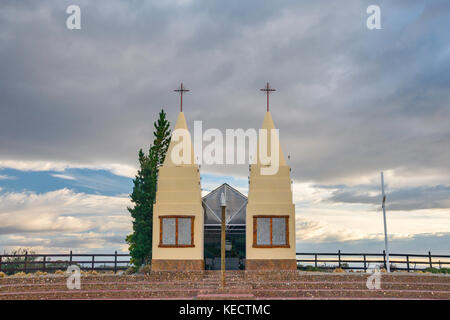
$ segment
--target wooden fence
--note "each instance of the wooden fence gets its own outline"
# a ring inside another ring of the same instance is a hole
[[[10,255],[6,254],[0,255],[0,270],[6,273],[43,271],[50,272],[57,270],[64,270],[71,265],[77,265],[82,270],[111,271],[115,272],[127,269],[130,265],[130,258],[129,254],[118,254],[117,251],[113,254],[75,254],[71,251],[67,254],[28,254]],[[313,266],[317,268],[331,269],[339,267],[343,269],[366,270],[377,265],[386,267],[386,255],[384,251],[381,253],[344,253],[339,250],[337,253],[296,253],[297,257],[297,264],[304,266]],[[433,255],[429,251],[428,254],[406,254],[390,253],[390,262],[391,270],[402,270],[409,271],[422,270],[429,267],[440,268],[450,268],[450,255]]]
[[[386,254],[384,249],[382,253],[342,253],[339,249],[337,253],[296,253],[297,257],[297,264],[313,266],[317,268],[322,268],[329,269],[339,267],[343,269],[366,270],[377,265],[386,268]],[[432,255],[430,251],[428,254],[411,254],[389,253],[389,260],[391,271],[400,270],[410,271],[421,270],[428,268],[441,268],[450,267],[450,255]]]
[[[29,254],[26,252],[25,254],[11,255],[6,254],[0,255],[0,270],[6,273],[42,271],[45,272],[51,272],[57,270],[64,270],[71,265],[75,265],[79,266],[81,270],[112,271],[116,272],[120,270],[126,270],[130,265],[130,258],[129,254],[118,254],[116,250],[114,254],[75,254],[71,251],[67,254]]]

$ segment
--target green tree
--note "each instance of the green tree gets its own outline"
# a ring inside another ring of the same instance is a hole
[[[159,167],[163,164],[171,138],[170,123],[166,118],[166,113],[161,109],[158,120],[154,122],[155,131],[153,145],[150,146],[148,154],[146,154],[140,149],[138,154],[140,167],[136,176],[133,181],[134,185],[131,200],[134,205],[132,208],[127,207],[133,219],[133,232],[129,235],[125,239],[129,246],[131,261],[136,268],[144,264],[148,264],[151,258],[152,244],[153,205],[156,197],[157,180]]]
[[[160,111],[158,120],[153,123],[155,128],[154,135],[155,139],[154,140],[152,150],[153,148],[157,169],[163,164],[170,142],[171,137],[170,122],[166,118],[166,114],[163,109]]]
[[[28,249],[20,248],[16,250],[11,250],[10,252],[4,251],[4,255],[12,255],[15,257],[3,257],[3,264],[1,271],[5,272],[6,274],[11,275],[17,272],[21,271],[25,271],[29,272],[31,271],[25,270],[25,259],[24,255],[26,254],[31,255],[35,255],[36,253]],[[26,266],[27,264],[27,269],[31,270],[36,269],[42,267],[42,264],[34,263],[39,259],[36,257],[29,257],[28,255]]]

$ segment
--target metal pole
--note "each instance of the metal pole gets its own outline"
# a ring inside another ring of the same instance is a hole
[[[386,218],[385,201],[386,199],[384,191],[384,179],[383,172],[381,172],[381,178],[382,198],[382,203],[383,215],[384,227],[385,241],[386,261],[386,266],[387,272],[390,272],[389,253],[388,247],[387,228]]]
[[[226,228],[225,230],[226,211],[226,207],[225,196],[223,192],[221,195],[221,210],[222,208],[221,217],[221,287],[225,289],[225,238],[226,240],[225,234]]]

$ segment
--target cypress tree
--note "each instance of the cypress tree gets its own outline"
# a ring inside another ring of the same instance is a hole
[[[154,124],[155,129],[154,134],[155,140],[154,138],[153,148],[155,155],[156,165],[158,169],[163,163],[170,143],[171,135],[170,126],[170,122],[166,118],[166,114],[163,109],[160,111],[158,120]]]
[[[158,120],[154,122],[154,138],[153,145],[150,146],[148,156],[140,149],[138,154],[140,167],[136,176],[133,181],[134,185],[131,200],[134,205],[132,208],[127,208],[133,219],[133,232],[126,237],[126,241],[129,245],[129,250],[131,258],[131,263],[137,268],[143,264],[147,264],[151,261],[152,239],[153,205],[156,199],[157,180],[159,167],[163,164],[170,141],[171,136],[170,127],[170,123],[166,118],[166,113],[161,109]]]

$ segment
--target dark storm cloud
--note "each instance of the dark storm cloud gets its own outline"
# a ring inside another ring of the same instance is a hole
[[[400,189],[392,190],[387,193],[386,208],[389,210],[413,210],[439,208],[450,208],[450,187],[440,185],[432,187],[407,187]],[[334,191],[330,197],[325,200],[338,203],[365,204],[371,204],[377,207],[377,210],[381,204],[381,195],[379,194],[375,196],[364,190],[370,189],[372,188],[365,186],[357,186],[353,187],[341,187],[341,189]]]
[[[172,91],[182,79],[192,91],[186,99],[185,109],[188,120],[204,120],[204,128],[238,128],[259,127],[263,119],[265,99],[258,90],[269,79],[278,90],[272,98],[272,115],[280,131],[284,153],[290,154],[293,177],[301,181],[317,181],[321,183],[338,183],[341,178],[375,174],[380,170],[401,169],[408,173],[433,168],[449,178],[450,148],[449,104],[450,60],[448,21],[450,17],[450,4],[445,1],[378,1],[382,11],[382,30],[369,31],[366,27],[366,9],[373,1],[349,1],[344,4],[334,1],[284,1],[276,4],[272,1],[163,1],[77,1],[82,11],[82,30],[70,31],[65,28],[65,9],[72,1],[3,1],[0,5],[0,159],[40,160],[91,163],[121,163],[135,165],[137,150],[150,144],[153,119],[163,105],[169,113],[169,119],[175,120],[179,99]],[[247,175],[246,167],[227,167],[206,168],[217,172]]]
[[[426,233],[424,234],[416,234],[406,238],[391,237],[389,241],[390,253],[415,253],[426,254],[430,249],[433,254],[447,254],[449,249],[448,244],[450,240],[450,233]],[[307,242],[305,241],[297,244],[297,252],[337,252],[339,249],[342,252],[362,252],[381,253],[384,249],[384,241],[380,239],[366,239],[347,241],[342,241],[336,242],[333,238],[322,242]]]
[[[33,235],[28,234],[28,237],[19,239],[12,239],[4,238],[0,235],[1,244],[5,247],[12,247],[16,246],[35,247],[44,246],[48,248],[89,248],[89,243],[100,244],[107,247],[117,248],[119,245],[124,243],[124,235],[115,235],[109,236],[97,233],[86,233],[81,236],[79,235],[60,235],[47,237],[48,235],[44,238],[39,237],[39,234]]]

